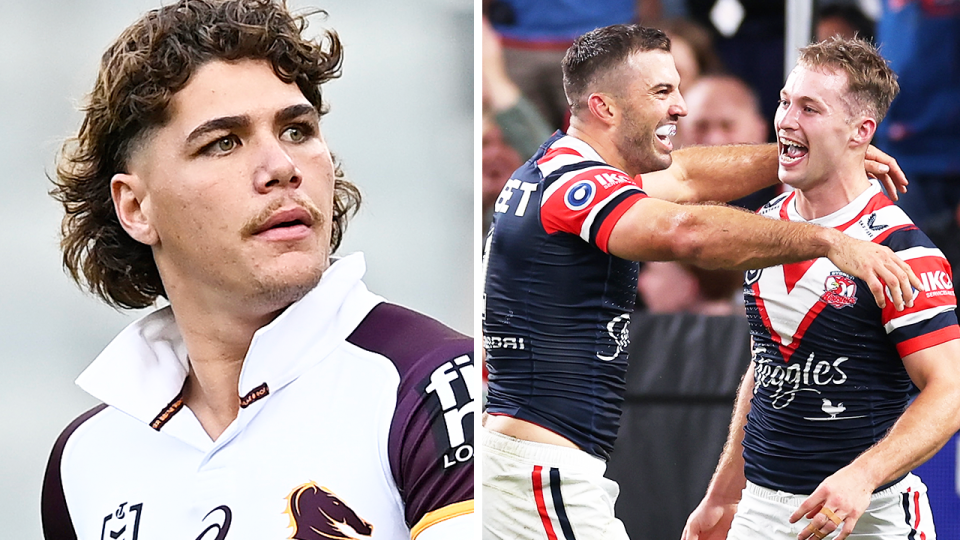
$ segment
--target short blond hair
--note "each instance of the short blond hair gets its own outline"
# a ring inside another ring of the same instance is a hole
[[[875,118],[878,123],[882,121],[889,109],[891,103],[900,91],[896,74],[872,43],[858,38],[845,38],[834,36],[823,41],[800,48],[798,65],[813,68],[827,68],[844,72],[847,76],[847,91],[851,98],[851,113],[862,113]]]

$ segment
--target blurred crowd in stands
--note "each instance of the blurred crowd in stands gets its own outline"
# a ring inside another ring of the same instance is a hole
[[[597,27],[634,22],[662,29],[669,35],[689,114],[680,120],[673,146],[774,142],[775,134],[771,128],[784,73],[785,2],[762,0],[594,0],[586,3],[557,0],[483,0],[483,123],[482,154],[484,232],[488,227],[496,197],[509,177],[555,130],[566,129],[569,115],[562,87],[560,61],[573,38]],[[910,181],[909,191],[898,203],[941,249],[955,269],[960,261],[960,0],[821,0],[814,16],[813,40],[821,40],[836,34],[874,40],[899,77],[901,90],[873,143],[897,159]],[[717,316],[742,312],[741,272],[709,271],[676,263],[647,263],[640,273],[637,308],[657,312],[690,312]],[[753,212],[780,192],[778,186],[731,203]]]

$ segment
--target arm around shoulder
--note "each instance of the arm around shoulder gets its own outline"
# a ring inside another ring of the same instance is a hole
[[[777,176],[777,150],[774,144],[750,145],[696,146],[673,151],[673,164],[667,169],[642,175],[643,190],[652,197],[679,203],[700,202],[727,202],[750,194],[763,188],[779,183]]]

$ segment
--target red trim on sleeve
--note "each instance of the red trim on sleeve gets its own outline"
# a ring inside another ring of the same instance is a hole
[[[616,224],[625,213],[629,209],[637,202],[648,195],[638,192],[632,194],[613,209],[603,222],[596,236],[596,243],[597,247],[606,253],[609,253],[608,248],[609,238]]]
[[[623,187],[630,187],[640,194],[639,188],[632,179],[617,169],[597,165],[563,177],[555,187],[551,186],[552,192],[544,195],[545,199],[541,201],[540,218],[544,231],[550,234],[565,232],[579,236],[584,227],[592,227],[593,223],[586,223],[587,219],[595,217],[592,213],[596,206],[608,204],[611,200],[619,196]],[[568,196],[580,196],[581,200],[568,201]]]
[[[955,339],[960,339],[960,326],[953,325],[901,342],[896,345],[898,352],[902,358],[908,355],[946,342]]]
[[[942,256],[931,255],[919,257],[906,261],[916,275],[932,290],[926,291],[918,291],[913,306],[902,311],[897,311],[892,301],[888,302],[881,315],[881,321],[884,325],[897,318],[927,309],[944,306],[956,305],[956,297],[952,288],[944,288],[944,281],[950,281],[950,267]],[[885,298],[890,299],[889,289],[885,289]]]

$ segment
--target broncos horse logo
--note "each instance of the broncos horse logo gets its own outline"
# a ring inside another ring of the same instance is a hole
[[[324,540],[329,539],[360,540],[357,536],[369,537],[372,533],[372,525],[361,518],[335,494],[313,482],[309,482],[294,489],[287,497],[288,506],[286,511],[290,517],[294,532],[290,540]]]

